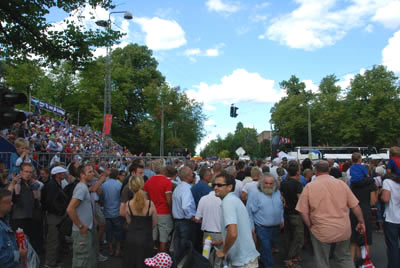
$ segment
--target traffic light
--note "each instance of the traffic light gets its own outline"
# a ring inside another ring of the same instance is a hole
[[[234,106],[234,104],[232,104],[230,108],[230,117],[234,117],[236,118],[238,116],[237,111],[239,108]]]
[[[21,93],[14,93],[9,90],[4,88],[0,88],[0,129],[3,129],[11,127],[13,123],[18,122],[23,122],[26,118],[25,114],[22,112],[15,111],[14,105],[19,104],[27,104],[27,98],[25,94]]]

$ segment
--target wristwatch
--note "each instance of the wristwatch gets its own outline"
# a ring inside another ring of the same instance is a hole
[[[82,225],[79,225],[78,227],[80,230],[83,229],[84,225],[80,224]]]

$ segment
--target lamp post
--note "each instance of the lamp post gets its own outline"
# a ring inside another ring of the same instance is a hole
[[[107,114],[111,114],[111,97],[112,85],[111,80],[112,82],[111,75],[111,66],[112,62],[111,55],[111,42],[108,42],[106,49],[106,53],[105,76],[104,99],[104,118],[103,129],[106,123],[106,116]],[[132,14],[128,11],[113,11],[115,12],[110,12],[109,15],[108,21],[104,20],[99,20],[95,22],[98,26],[107,28],[107,32],[111,32],[111,14],[122,13],[124,14],[124,18],[128,20],[132,19],[133,18]]]
[[[307,103],[308,117],[308,147],[312,148],[312,140],[311,125],[310,110],[310,106],[312,105],[308,104]]]

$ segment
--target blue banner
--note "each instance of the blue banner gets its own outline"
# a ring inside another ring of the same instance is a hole
[[[54,105],[49,104],[36,98],[32,97],[31,98],[31,104],[34,105],[36,111],[36,108],[43,109],[49,111],[50,111],[59,115],[64,116],[66,112],[65,110],[61,108]]]

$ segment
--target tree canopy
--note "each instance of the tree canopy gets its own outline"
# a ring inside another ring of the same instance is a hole
[[[299,79],[292,76],[290,85],[286,80],[280,83],[287,88],[287,95],[277,102],[271,110],[271,122],[274,126],[275,134],[291,138],[294,146],[307,146],[307,128],[308,124],[307,117],[308,107],[310,108],[313,146],[340,146],[344,145],[388,147],[397,143],[400,118],[395,115],[400,108],[400,90],[398,78],[383,66],[375,66],[363,74],[358,74],[352,79],[349,87],[345,91],[337,85],[338,80],[335,75],[328,75],[321,80],[318,92],[314,93],[305,91],[303,86],[298,83]]]
[[[67,60],[71,62],[72,66],[79,67],[84,63],[91,60],[92,56],[92,51],[95,47],[104,46],[119,39],[122,35],[117,31],[107,31],[86,29],[82,24],[72,22],[71,17],[67,17],[64,21],[66,26],[58,31],[51,23],[47,22],[45,16],[49,13],[51,8],[58,8],[71,15],[86,4],[95,7],[99,6],[108,9],[113,8],[112,4],[112,0],[71,0],[67,1],[41,0],[34,1],[14,0],[12,1],[6,0],[0,2],[0,56],[15,59],[23,59],[32,55],[36,56],[51,62],[56,62],[60,60]],[[79,19],[84,19],[82,14]]]

